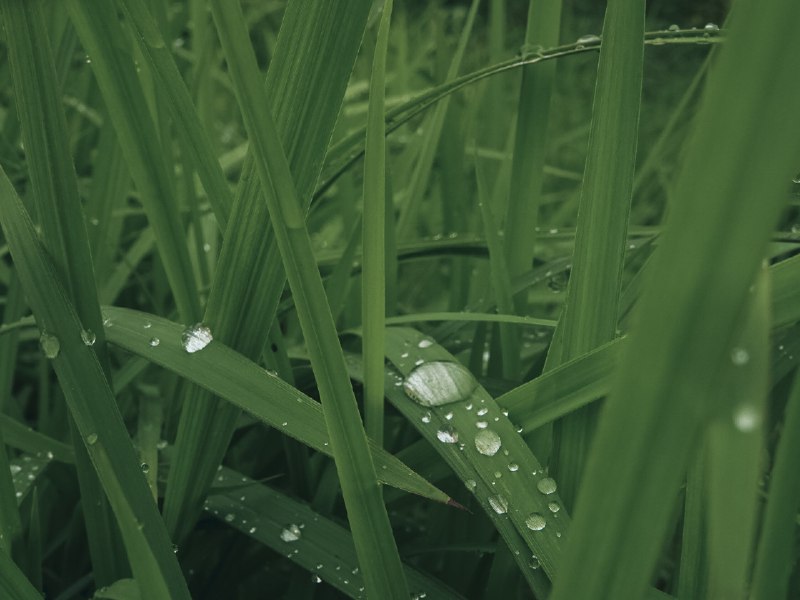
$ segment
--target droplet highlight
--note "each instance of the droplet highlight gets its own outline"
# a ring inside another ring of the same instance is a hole
[[[185,351],[189,353],[195,353],[205,348],[214,339],[211,330],[206,326],[201,323],[198,323],[186,329],[182,333],[182,344]]]

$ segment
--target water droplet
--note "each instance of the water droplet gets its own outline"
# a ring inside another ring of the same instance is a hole
[[[423,339],[417,344],[418,348],[423,349],[431,347],[433,345],[433,341],[432,341],[428,339]]]
[[[453,444],[458,442],[458,433],[450,424],[445,424],[436,433],[437,437],[440,441],[444,443]]]
[[[532,555],[529,561],[528,560],[528,565],[532,570],[536,570],[540,567],[540,563],[538,559],[535,555]]]
[[[680,27],[676,24],[672,24],[668,27],[668,31],[672,32],[676,32],[680,31]]]
[[[313,583],[314,583],[318,584],[322,582],[322,580],[320,576],[316,574],[313,574],[311,579]]]
[[[484,407],[475,412],[479,416],[483,416],[487,414],[488,412],[488,408]]]
[[[421,420],[422,422],[427,424],[431,422],[432,416],[430,412],[427,412],[422,415]]]
[[[714,32],[719,31],[719,27],[717,24],[713,23],[708,23],[704,26],[704,30],[710,32]]]
[[[749,352],[745,348],[739,347],[735,347],[731,352],[731,360],[735,366],[744,366],[749,362],[750,358]]]
[[[12,475],[18,474],[22,469],[22,467],[20,466],[15,464],[11,464],[10,467],[10,471]]]
[[[50,335],[46,333],[42,333],[40,337],[40,344],[45,355],[49,359],[54,359],[58,356],[60,349],[60,343],[57,337]]]
[[[486,429],[488,426],[488,422],[486,421],[477,421],[476,423],[476,427],[479,429]]]
[[[143,325],[144,330],[145,329],[149,329],[152,327],[152,323],[150,321],[146,321]]]
[[[590,35],[585,35],[578,38],[576,42],[579,45],[596,44],[601,42],[601,38],[599,36],[592,34],[588,34]]]
[[[142,471],[142,472],[146,474],[149,473],[150,467],[148,463],[144,462],[142,464],[141,462],[140,468]]]
[[[86,329],[81,331],[81,340],[85,345],[90,347],[94,345],[96,341],[96,334],[90,329]]]
[[[554,479],[547,477],[542,479],[537,482],[537,489],[543,494],[548,495],[556,492],[557,488],[557,485]]]
[[[182,345],[186,352],[193,353],[203,349],[213,340],[213,336],[211,330],[200,322],[186,329],[182,333]]]
[[[488,499],[489,504],[496,514],[503,514],[507,513],[508,507],[508,502],[501,494],[496,496],[490,496]]]
[[[299,540],[302,534],[299,527],[296,524],[292,524],[282,530],[280,536],[281,540],[288,543],[293,542]]]
[[[550,502],[548,505],[549,510],[553,513],[557,513],[560,509],[560,505],[556,502]]]
[[[444,418],[449,421],[450,419],[451,421],[454,415],[454,414],[451,410],[444,415]]]
[[[159,450],[164,450],[167,446],[167,441],[162,439],[163,440],[159,440],[156,444],[156,448]]]
[[[756,429],[761,424],[761,416],[756,407],[751,404],[742,404],[734,411],[733,418],[735,427],[740,431],[744,433],[750,432]]]
[[[539,531],[545,528],[546,524],[546,520],[541,514],[537,513],[533,513],[528,516],[525,522],[528,528],[534,531]]]
[[[511,472],[517,472],[519,469],[519,465],[515,463],[510,463],[508,466],[508,470]]]
[[[468,369],[458,363],[452,362],[432,361],[421,365],[414,369],[404,381],[403,386],[406,393],[411,399],[424,406],[438,406],[463,400],[470,396],[477,386],[477,382]]]
[[[488,429],[483,429],[476,434],[474,442],[477,450],[482,454],[488,456],[494,456],[498,451],[501,446],[501,440],[498,434],[492,430]]]
[[[476,481],[472,479],[469,479],[464,482],[465,486],[468,490],[473,491],[475,490],[477,485]]]
[[[149,346],[154,347],[156,347],[160,345],[160,339],[157,337],[152,337],[149,341]]]
[[[92,445],[94,445],[98,440],[98,436],[96,433],[92,433],[88,435],[87,434],[86,440],[87,444]]]
[[[229,523],[234,521],[235,517],[236,516],[232,513],[229,513],[225,515],[224,520]]]

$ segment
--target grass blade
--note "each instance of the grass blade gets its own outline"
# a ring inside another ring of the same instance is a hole
[[[800,121],[788,101],[800,91],[796,77],[798,48],[789,24],[800,18],[800,5],[777,3],[767,6],[738,5],[732,17],[730,37],[709,80],[708,88],[675,190],[674,202],[638,311],[638,319],[617,380],[601,419],[564,559],[552,600],[582,597],[633,597],[645,589],[668,525],[672,506],[671,498],[683,477],[691,450],[721,399],[715,376],[720,365],[730,358],[731,333],[783,203],[782,192],[791,175],[793,157],[800,151],[797,133]],[[607,476],[614,471],[616,485],[609,489]],[[753,203],[754,194],[771,200]],[[746,91],[740,86],[743,79],[749,82]]]

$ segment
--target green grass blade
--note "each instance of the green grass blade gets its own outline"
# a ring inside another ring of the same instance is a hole
[[[124,539],[133,571],[143,590],[152,597],[188,597],[187,589],[156,506],[149,494],[135,454],[111,390],[96,356],[81,338],[82,325],[36,236],[33,225],[9,181],[3,172],[0,176],[0,209],[3,230],[12,252],[23,286],[53,358],[52,362],[73,417],[115,514]]]
[[[41,595],[26,577],[6,552],[0,552],[0,589],[3,597],[15,600],[41,600]]]
[[[573,264],[568,287],[566,303],[559,327],[563,329],[559,355],[547,359],[549,367],[579,356],[615,338],[634,175],[643,74],[645,1],[610,0],[607,4],[592,113],[588,152],[580,194]],[[594,406],[564,418],[555,427],[555,468],[568,506],[573,507],[598,413]]]
[[[90,57],[93,70],[132,177],[137,187],[160,251],[160,255],[180,314],[188,322],[194,322],[199,316],[200,310],[191,268],[185,236],[174,198],[174,191],[163,150],[132,61],[119,46],[119,41],[126,38],[112,3],[104,2],[92,7],[80,1],[69,1],[68,6],[71,20],[83,45]]]
[[[297,182],[299,195],[307,206],[320,170],[358,50],[371,3],[367,0],[336,0],[324,3],[289,3],[281,23],[281,31],[266,79],[267,88],[273,91],[269,101]],[[204,319],[219,340],[229,344],[251,360],[259,357],[266,341],[286,279],[252,156],[248,156],[243,167]],[[219,400],[198,399],[182,414],[176,444],[176,455],[165,495],[164,514],[168,527],[180,541],[190,531],[214,472],[226,450],[238,412]]]
[[[217,0],[211,2],[212,12],[254,154],[257,169],[306,342],[322,400],[322,406],[351,527],[369,594],[387,598],[401,598],[409,594],[388,518],[381,496],[354,394],[346,373],[343,356],[314,256],[303,210],[274,120],[268,109],[265,90],[260,79],[254,54],[247,35],[247,28],[239,4],[226,8]]]
[[[636,328],[624,355],[616,384],[602,415],[575,515],[569,543],[554,590],[553,600],[586,597],[631,597],[643,592],[651,575],[673,510],[671,499],[683,476],[692,447],[721,399],[715,376],[720,365],[730,358],[731,333],[784,201],[782,196],[799,149],[797,133],[800,123],[790,101],[800,90],[796,76],[798,49],[791,23],[800,17],[800,7],[789,2],[767,5],[738,5],[732,18],[731,34],[711,74],[694,135],[684,155],[683,169],[676,183],[673,206],[637,314]],[[614,473],[615,486],[608,487],[608,473]],[[753,196],[771,199],[753,204]]]
[[[351,535],[349,531],[305,505],[265,485],[260,484],[230,469],[220,471],[204,508],[230,526],[282,554],[311,573],[353,598],[363,597],[364,584]],[[411,590],[427,593],[426,598],[435,599],[459,598],[460,596],[434,578],[405,564],[404,568]]]
[[[386,153],[384,112],[386,61],[393,0],[387,0],[384,5],[375,49],[370,82],[368,121],[365,145],[362,233],[363,239],[362,305],[363,351],[365,358],[364,398],[365,431],[378,444],[383,444],[384,412],[384,339],[386,303],[386,243],[384,234],[386,227]]]
[[[168,369],[246,411],[263,422],[315,449],[328,455],[332,453],[320,404],[282,380],[268,373],[255,363],[216,340],[201,352],[189,354],[181,346],[183,326],[155,316],[126,309],[108,307],[104,309],[108,317],[107,336],[111,343]],[[448,502],[449,497],[412,472],[390,454],[372,445],[372,454],[383,482],[439,502]]]

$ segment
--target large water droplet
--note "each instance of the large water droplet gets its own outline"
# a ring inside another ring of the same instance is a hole
[[[213,336],[211,330],[200,322],[186,329],[182,333],[182,345],[186,352],[193,353],[203,349],[213,340]]]
[[[432,341],[428,339],[422,339],[418,344],[418,348],[423,349],[427,348],[433,345],[433,341]]]
[[[299,540],[302,534],[300,528],[296,524],[292,524],[282,530],[280,536],[281,540],[288,543],[293,542]]]
[[[451,444],[457,443],[459,438],[458,433],[451,425],[445,424],[436,433],[437,437],[441,442]]]
[[[90,346],[90,347],[94,345],[96,341],[96,334],[90,329],[86,329],[81,331],[81,338],[83,342],[86,346]]]
[[[477,450],[482,454],[488,456],[494,456],[498,451],[501,446],[501,439],[497,433],[490,429],[483,429],[476,434],[474,442]]]
[[[507,513],[508,507],[508,501],[501,494],[496,496],[490,496],[488,499],[489,504],[496,514],[503,514]]]
[[[409,397],[421,405],[430,407],[443,405],[464,400],[469,397],[478,385],[474,377],[465,367],[458,363],[453,362],[432,361],[423,364],[414,369],[405,380],[403,386],[406,393]]]
[[[545,528],[546,524],[546,520],[541,514],[537,513],[533,513],[528,516],[525,522],[528,528],[534,531],[539,531]]]
[[[554,479],[548,477],[544,478],[537,482],[537,489],[543,494],[548,495],[556,492],[557,488],[557,485]]]
[[[43,332],[40,337],[40,344],[46,357],[50,359],[54,359],[58,356],[60,349],[60,343],[57,337],[51,335]]]

